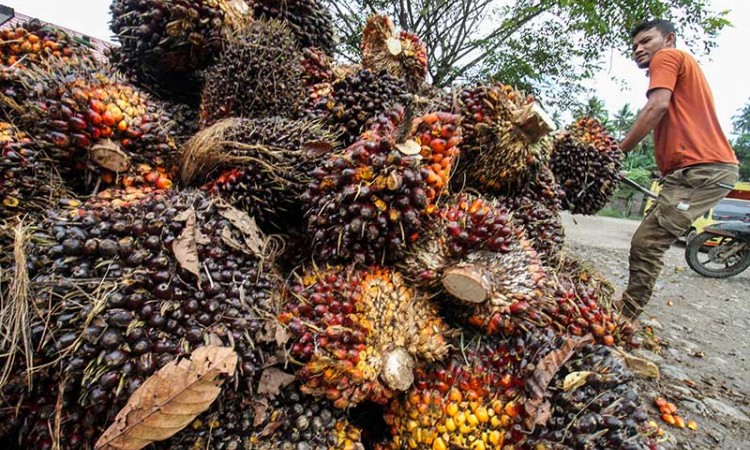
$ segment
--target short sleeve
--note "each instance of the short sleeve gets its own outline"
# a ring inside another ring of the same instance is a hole
[[[667,89],[673,92],[677,81],[684,57],[679,51],[669,50],[661,50],[654,55],[649,67],[650,81],[647,94],[656,89]]]

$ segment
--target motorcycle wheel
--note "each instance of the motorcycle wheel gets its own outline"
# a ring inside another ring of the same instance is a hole
[[[746,242],[727,237],[719,237],[715,235],[703,232],[694,237],[686,246],[686,260],[691,269],[704,276],[714,278],[727,278],[738,274],[747,269],[750,265],[750,248]],[[745,246],[741,250],[728,258],[722,258],[722,253],[729,251],[736,246]],[[704,244],[714,238],[721,240],[716,246],[710,247]]]

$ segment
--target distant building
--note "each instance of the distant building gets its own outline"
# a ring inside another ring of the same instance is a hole
[[[81,33],[55,24],[51,24],[60,29],[77,38],[83,43],[91,48],[91,50],[97,58],[106,59],[105,53],[107,49],[113,47],[113,44]],[[34,18],[20,13],[11,8],[4,5],[0,5],[0,29],[17,27],[34,19]],[[43,21],[39,20],[44,23],[50,23]]]

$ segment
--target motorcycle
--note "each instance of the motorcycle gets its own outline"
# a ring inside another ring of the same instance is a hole
[[[706,226],[705,230],[687,242],[685,255],[688,265],[696,272],[707,277],[716,278],[727,278],[738,274],[750,267],[750,223],[741,221],[729,221]]]

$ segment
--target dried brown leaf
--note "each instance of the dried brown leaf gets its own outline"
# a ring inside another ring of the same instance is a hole
[[[199,282],[201,281],[200,263],[198,252],[198,244],[206,244],[206,239],[197,228],[196,224],[197,222],[195,210],[192,207],[179,215],[176,220],[180,221],[185,220],[185,226],[182,232],[173,242],[173,251],[177,260],[181,267],[193,274],[197,277]]]
[[[277,368],[272,367],[266,369],[262,374],[259,382],[257,394],[262,395],[269,395],[273,397],[277,395],[282,391],[280,390],[294,382],[295,376],[287,373]]]
[[[217,205],[220,215],[226,219],[244,235],[245,244],[253,254],[259,257],[263,257],[264,241],[264,237],[255,220],[247,214],[223,202]]]
[[[316,158],[324,155],[329,153],[333,150],[333,146],[330,142],[322,141],[310,141],[302,143],[301,148],[305,153],[307,157]]]
[[[233,349],[227,347],[207,346],[196,349],[189,359],[171,362],[150,377],[133,393],[125,407],[119,412],[113,424],[104,432],[95,445],[95,450],[139,450],[156,441],[164,440],[172,436],[189,424],[200,414],[208,409],[221,392],[221,375],[232,375],[236,369],[238,358]]]

